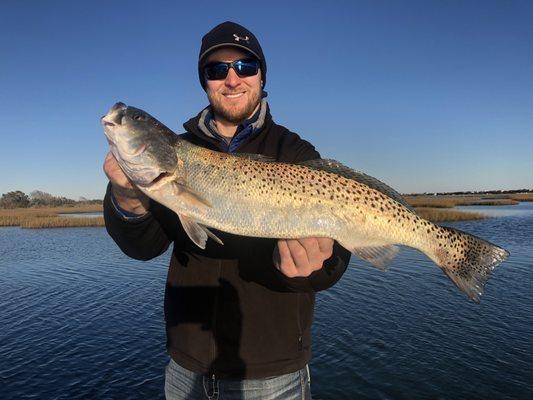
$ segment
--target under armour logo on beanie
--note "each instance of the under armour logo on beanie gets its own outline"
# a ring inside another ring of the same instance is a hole
[[[240,40],[247,42],[245,43],[249,43],[249,38],[248,36],[242,37],[238,36],[237,34],[233,34],[234,37],[236,42],[242,41]]]

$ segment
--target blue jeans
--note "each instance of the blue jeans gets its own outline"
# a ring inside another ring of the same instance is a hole
[[[165,395],[167,400],[195,400],[199,399],[212,400],[288,400],[296,399],[305,400],[311,400],[309,370],[307,366],[299,371],[275,377],[260,379],[234,380],[228,379],[212,379],[208,376],[197,374],[180,366],[171,359],[166,368],[165,385]]]

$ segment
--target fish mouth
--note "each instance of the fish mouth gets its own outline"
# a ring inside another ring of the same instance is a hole
[[[165,171],[162,171],[154,179],[148,182],[139,183],[135,183],[139,186],[141,186],[150,191],[156,190],[168,183],[169,179],[173,179],[173,174],[169,172]]]
[[[169,172],[165,171],[163,171],[150,183],[153,184],[157,184],[163,180],[171,175]]]
[[[122,124],[122,119],[125,114],[127,107],[124,103],[120,102],[116,102],[111,108],[106,115],[101,118],[101,122],[104,127],[111,127]]]

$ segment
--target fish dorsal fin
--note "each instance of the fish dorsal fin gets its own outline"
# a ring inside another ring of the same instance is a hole
[[[231,153],[231,155],[237,157],[255,161],[268,162],[275,162],[276,160],[275,158],[268,156],[260,154],[248,153]]]
[[[348,179],[354,180],[380,192],[398,202],[412,212],[415,213],[414,210],[398,192],[389,186],[375,178],[362,172],[354,170],[333,159],[314,159],[298,163],[313,169],[320,170],[340,175]]]
[[[196,221],[189,217],[181,214],[177,214],[185,231],[191,240],[200,248],[205,249],[207,240],[208,236],[217,242],[223,246],[223,242],[207,228],[197,223]]]

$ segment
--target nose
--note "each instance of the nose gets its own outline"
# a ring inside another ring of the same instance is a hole
[[[239,85],[241,83],[241,79],[234,70],[233,68],[230,68],[226,77],[225,82],[224,82],[226,86],[231,87],[235,87]]]

